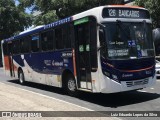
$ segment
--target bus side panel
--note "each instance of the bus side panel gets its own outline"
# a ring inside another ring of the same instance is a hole
[[[8,56],[4,56],[4,64],[5,74],[8,76],[14,77],[18,78],[17,74],[14,73],[17,73],[18,68],[17,64],[16,66],[13,59],[12,61],[12,57]]]
[[[9,61],[9,56],[4,56],[4,66],[5,70],[9,70],[8,71],[10,70]]]
[[[22,59],[21,55],[13,55],[12,57],[13,61],[14,69],[13,68],[15,75],[15,77],[18,78],[18,68],[21,67],[21,69],[24,65],[23,59]]]
[[[25,81],[33,82],[38,83],[49,85],[55,86],[59,87],[59,85],[54,81],[57,79],[57,75],[56,75],[49,73],[45,72],[46,69],[45,68],[43,65],[43,63],[44,63],[42,59],[45,59],[46,58],[44,54],[42,58],[42,53],[35,53],[33,54],[27,54],[17,55],[13,57],[13,62],[15,67],[16,65],[16,68],[19,68],[20,67],[23,71],[25,77]],[[15,73],[17,73],[17,78],[18,76],[18,71],[16,72],[15,70]],[[37,67],[34,66],[36,65]]]
[[[23,58],[23,64],[22,66],[22,62],[18,63],[20,67],[21,65],[25,76],[26,81],[30,81],[38,83],[60,87],[62,86],[61,76],[63,71],[66,69],[70,70],[73,74],[73,64],[72,55],[72,51],[70,50],[64,51],[66,50],[62,50],[60,51],[48,52],[38,53],[34,53],[22,55],[20,55],[24,57],[19,57],[14,59],[14,61],[22,61]],[[18,60],[19,59],[21,60]]]
[[[31,60],[30,58],[28,58],[27,63],[33,64],[32,65],[31,64],[33,72],[34,71],[32,75],[34,80],[39,83],[42,83],[51,85],[59,87],[61,87],[62,83],[61,78],[62,73],[65,69],[69,69],[73,74],[73,63],[72,56],[66,56],[71,54],[67,54],[73,52],[70,50],[67,51],[65,50],[58,51],[50,52],[37,53],[33,53],[31,56]],[[37,74],[38,72],[39,74],[39,75]]]
[[[10,76],[10,67],[9,60],[9,56],[4,56],[4,66],[5,74],[8,76]]]

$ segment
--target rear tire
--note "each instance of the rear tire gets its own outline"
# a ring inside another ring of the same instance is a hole
[[[22,85],[26,84],[25,83],[25,79],[24,74],[22,70],[20,70],[19,73],[19,83]]]
[[[78,95],[78,93],[76,83],[74,77],[71,75],[70,74],[67,78],[66,87],[67,92],[70,96],[74,96],[74,97]]]

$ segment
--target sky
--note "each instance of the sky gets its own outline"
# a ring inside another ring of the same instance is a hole
[[[27,7],[25,11],[25,12],[30,14],[31,12]],[[15,0],[15,5],[18,5],[19,3],[19,1],[17,0]]]
[[[19,4],[18,0],[15,0],[15,5],[17,6]]]
[[[25,12],[30,14],[32,12],[28,9],[26,9]],[[17,0],[13,0],[15,1],[15,5],[18,5],[19,3],[19,1]],[[28,28],[23,31],[29,30],[33,28],[33,26],[32,26]]]

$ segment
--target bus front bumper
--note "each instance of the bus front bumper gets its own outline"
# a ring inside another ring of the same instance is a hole
[[[156,83],[156,76],[152,77],[151,77],[143,79],[138,80],[126,81],[121,81],[121,83],[115,82],[115,81],[110,79],[106,80],[106,83],[102,85],[101,86],[102,89],[100,90],[102,94],[103,93],[114,93],[128,91],[141,89],[152,86]]]

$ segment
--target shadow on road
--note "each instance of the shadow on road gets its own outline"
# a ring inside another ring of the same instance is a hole
[[[77,97],[78,99],[92,103],[106,107],[110,107],[114,108],[122,106],[130,105],[144,102],[156,99],[160,97],[160,94],[155,93],[151,93],[136,91],[132,91],[128,92],[117,93],[107,94],[96,94],[84,92],[80,92],[79,96]],[[27,82],[25,85],[25,86],[34,88],[46,91],[57,93],[62,95],[66,93],[62,89],[50,86],[34,83]],[[9,80],[8,82],[16,84],[19,84],[19,81],[17,80]]]
[[[8,82],[13,83],[18,85],[25,86],[38,89],[50,92],[52,92],[60,94],[65,94],[65,91],[64,93],[63,89],[56,87],[45,85],[31,82],[25,82],[25,84],[23,85],[20,84],[19,81],[20,80],[8,80]]]
[[[144,102],[156,99],[160,97],[160,95],[155,93],[148,93],[137,91],[132,91],[130,92],[115,93],[109,94],[91,94],[85,93],[87,94],[81,94],[80,99],[84,100],[85,101],[91,102],[105,107],[110,107],[114,108],[122,106],[130,105]]]

